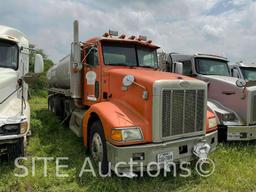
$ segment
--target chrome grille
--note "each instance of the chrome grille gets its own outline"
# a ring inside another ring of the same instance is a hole
[[[252,118],[255,123],[256,121],[256,96],[255,94],[253,101],[253,109]]]
[[[205,94],[204,90],[163,90],[162,95],[162,137],[167,137],[190,133],[203,131],[204,123],[204,100]]]

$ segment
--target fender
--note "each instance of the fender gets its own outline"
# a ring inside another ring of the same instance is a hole
[[[207,110],[212,112],[215,115],[217,122],[218,125],[223,124],[222,120],[221,119],[221,114],[230,113],[236,114],[235,115],[238,120],[238,121],[234,122],[235,125],[239,124],[243,125],[242,124],[240,117],[237,114],[237,113],[229,109],[222,105],[218,102],[214,100],[208,100],[207,103]],[[228,122],[231,123],[233,122]]]
[[[105,102],[97,103],[93,105],[85,112],[83,122],[83,135],[84,145],[87,146],[88,144],[88,130],[90,127],[90,123],[94,116],[98,117],[101,122],[104,129],[106,140],[115,145],[119,146],[123,145],[143,143],[152,142],[152,131],[148,128],[153,126],[140,114],[136,110],[126,103],[120,100],[112,100]],[[138,142],[131,142],[121,143],[111,140],[111,128],[122,128],[124,127],[140,127],[144,137],[144,141]]]

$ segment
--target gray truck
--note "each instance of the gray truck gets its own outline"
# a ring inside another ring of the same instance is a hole
[[[189,55],[173,53],[165,54],[167,53],[159,53],[159,60],[160,68],[165,71],[177,73],[189,76],[195,77],[208,83],[208,110],[210,110],[216,115],[219,129],[219,140],[236,141],[247,141],[256,139],[256,86],[252,83],[247,83],[243,80],[231,76],[231,74],[228,63],[228,59],[220,56],[205,54],[199,54]]]
[[[237,64],[235,64],[229,65],[231,73],[232,76],[235,77],[242,79],[244,79],[246,81],[256,81],[256,65],[250,64],[252,65],[248,65],[241,63]]]

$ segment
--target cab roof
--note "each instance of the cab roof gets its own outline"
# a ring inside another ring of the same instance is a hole
[[[124,39],[117,37],[101,37],[97,36],[99,37],[94,37],[84,42],[90,44],[92,44],[98,42],[98,41],[103,42],[113,42],[128,43],[140,45],[152,48],[158,49],[159,47],[159,46],[152,44],[147,41],[144,41],[136,39],[133,40],[133,39],[124,38]]]
[[[16,29],[6,26],[0,25],[0,39],[3,39],[16,42],[21,42],[25,40],[23,39],[27,39],[26,35],[20,31]]]

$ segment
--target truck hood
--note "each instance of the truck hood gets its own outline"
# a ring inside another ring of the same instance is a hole
[[[223,83],[228,84],[235,86],[236,86],[236,84],[237,78],[233,77],[223,76],[211,75],[207,75],[205,76],[204,77],[204,78],[209,80],[210,81],[218,81]]]
[[[110,94],[109,101],[117,101],[121,104],[127,108],[130,113],[137,116],[141,120],[142,124],[138,124],[136,121],[132,121],[131,117],[129,123],[131,123],[135,126],[138,126],[142,128],[144,136],[144,138],[152,138],[152,124],[153,96],[153,86],[156,81],[164,80],[177,81],[188,80],[199,81],[193,78],[167,72],[163,72],[139,67],[135,68],[129,69],[127,68],[121,68],[109,69],[103,77],[103,82],[107,81],[110,83],[104,83],[108,86],[107,91],[109,96]],[[123,86],[122,81],[126,75],[133,75],[135,79],[135,83],[129,86],[128,88]],[[148,97],[145,100],[145,91]],[[147,142],[151,142],[153,140],[147,140]]]
[[[256,87],[253,87],[247,88],[245,92],[244,93],[243,88],[237,87],[236,84],[237,78],[232,77],[220,76],[209,75],[207,76],[199,76],[198,78],[208,83],[208,97],[211,101],[216,102],[223,106],[223,109],[230,112],[235,113],[238,117],[238,118],[244,125],[249,123],[251,121],[250,118],[250,112],[251,105],[250,105],[252,98],[256,91]]]
[[[145,87],[149,89],[147,90],[151,93],[152,86],[155,81],[162,80],[196,80],[196,79],[178,74],[171,73],[167,72],[163,72],[150,69],[140,68],[142,67],[138,67],[135,69],[129,69],[125,68],[119,69],[112,69],[107,72],[109,72],[110,80],[114,80],[113,84],[114,83],[116,87],[116,83],[117,84],[122,87],[122,80],[124,76],[129,75],[133,75],[135,79],[135,82],[140,84]]]
[[[16,89],[17,81],[17,72],[12,69],[0,68],[0,104],[0,111],[5,103],[2,103],[3,101],[5,99]]]

